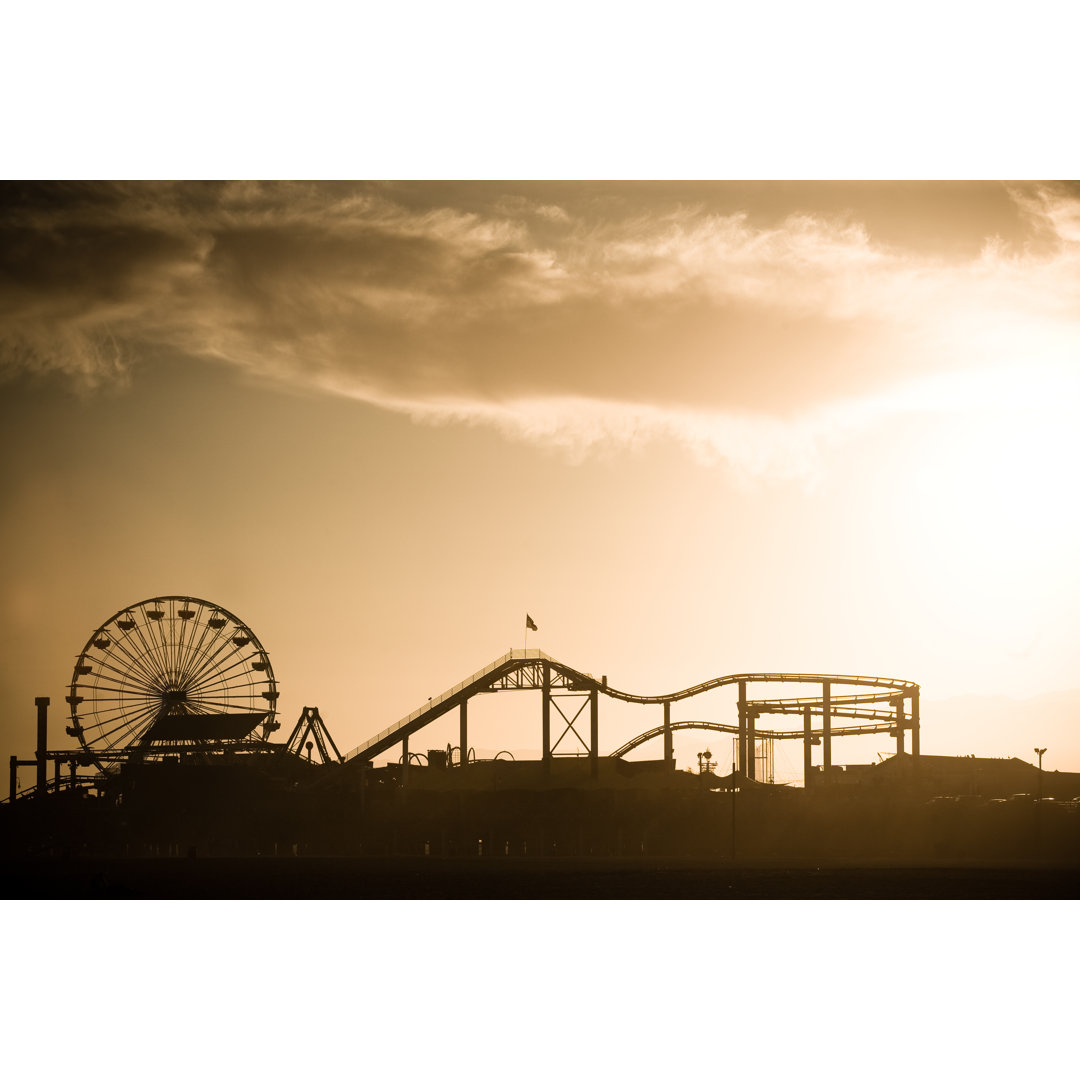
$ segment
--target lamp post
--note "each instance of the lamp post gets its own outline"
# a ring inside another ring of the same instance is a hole
[[[1033,748],[1038,757],[1038,767],[1039,771],[1038,776],[1038,789],[1037,798],[1039,802],[1041,802],[1042,796],[1042,758],[1047,748]]]

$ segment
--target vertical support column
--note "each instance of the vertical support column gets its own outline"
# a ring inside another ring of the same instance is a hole
[[[806,704],[803,708],[803,755],[804,777],[804,790],[811,785],[812,765],[812,707]]]
[[[407,785],[409,766],[409,742],[408,735],[404,735],[402,741],[402,761],[401,784],[403,788]]]
[[[17,791],[17,774],[18,762],[17,755],[10,755],[10,777],[9,781],[10,785],[10,802],[14,803]]]
[[[542,756],[546,770],[550,768],[551,753],[550,742],[550,723],[551,681],[550,664],[546,661],[542,661]]]
[[[468,758],[468,735],[467,712],[467,699],[461,702],[459,709],[459,726],[460,766],[467,766]]]
[[[747,735],[746,684],[745,680],[740,680],[738,684],[738,725],[739,729],[738,740],[738,763],[740,775],[745,777],[747,773]]]
[[[747,744],[747,778],[756,780],[756,724],[757,712],[752,708],[748,708],[746,722]]]
[[[59,792],[61,787],[61,760],[58,758],[54,760],[54,788],[56,792]]]
[[[911,745],[912,765],[917,770],[919,764],[920,748],[920,692],[917,687],[911,694]]]
[[[598,690],[594,687],[590,692],[590,771],[593,778],[597,778],[599,773],[598,754]]]
[[[70,774],[69,787],[73,791],[76,787],[77,761],[73,758],[68,761]]]
[[[668,701],[663,702],[664,720],[664,762],[667,767],[673,766],[673,745],[670,712],[671,703]]]
[[[36,697],[35,702],[37,709],[37,792],[40,796],[45,793],[47,778],[47,711],[51,699],[47,697]]]
[[[899,756],[904,754],[905,750],[905,737],[904,733],[905,713],[904,698],[900,697],[894,703],[895,709],[896,753]]]
[[[826,783],[830,782],[831,758],[831,684],[827,681],[822,682],[822,696],[823,700],[822,713],[823,777]]]

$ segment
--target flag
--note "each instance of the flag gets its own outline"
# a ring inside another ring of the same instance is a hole
[[[532,630],[536,631],[538,628],[535,622],[534,622],[528,613],[526,616],[526,630]]]

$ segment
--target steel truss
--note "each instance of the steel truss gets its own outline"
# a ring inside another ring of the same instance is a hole
[[[300,757],[307,748],[309,761],[312,749],[317,747],[323,764],[341,763],[342,757],[317,707],[304,707],[298,720],[284,747],[284,752]]]
[[[825,779],[830,773],[832,736],[887,733],[896,737],[898,754],[905,752],[905,733],[911,731],[911,755],[919,759],[919,684],[895,678],[826,674],[780,673],[744,673],[722,676],[671,693],[656,695],[634,694],[609,686],[606,679],[571,668],[538,650],[513,650],[344,755],[346,762],[366,762],[400,744],[402,762],[409,763],[408,737],[454,709],[459,710],[461,761],[468,762],[467,708],[469,699],[478,694],[512,690],[540,690],[542,703],[542,757],[548,763],[571,733],[589,756],[595,776],[598,763],[598,695],[636,704],[661,704],[665,713],[663,726],[651,728],[609,755],[617,758],[652,738],[664,735],[664,760],[673,764],[672,731],[693,728],[733,732],[739,739],[738,772],[753,780],[756,762],[749,749],[757,738],[803,739],[806,776],[810,774],[810,746],[823,745]],[[672,704],[731,684],[738,687],[738,725],[670,720]],[[821,693],[813,696],[749,699],[746,690],[751,684],[820,684]],[[757,730],[758,718],[773,713],[784,715],[802,714],[802,730]],[[577,726],[588,704],[590,731],[587,741]],[[552,708],[565,725],[552,745]],[[858,723],[833,728],[833,718],[852,719]],[[581,702],[575,710],[558,704],[563,698]]]

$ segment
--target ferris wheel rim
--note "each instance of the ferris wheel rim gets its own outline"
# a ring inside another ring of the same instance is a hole
[[[83,752],[105,773],[167,715],[179,719],[208,716],[257,717],[243,737],[224,742],[251,742],[255,728],[263,726],[262,742],[276,726],[277,684],[266,648],[247,622],[219,603],[187,594],[163,594],[122,606],[92,632],[77,657],[68,695],[72,725],[67,731],[78,739]],[[89,700],[93,709],[89,717],[81,715],[80,706]],[[161,628],[168,611],[169,637]],[[193,629],[186,642],[183,627],[190,623]],[[229,643],[236,653],[221,655]],[[196,627],[202,628],[197,644],[194,640]],[[135,618],[137,612],[145,617],[141,626]],[[151,630],[151,623],[157,624],[157,636]]]

